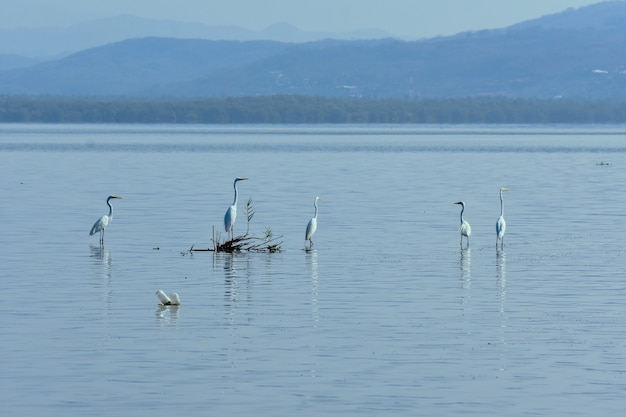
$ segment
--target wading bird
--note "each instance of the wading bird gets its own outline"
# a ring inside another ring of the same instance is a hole
[[[496,231],[497,235],[496,240],[496,248],[498,245],[498,240],[502,241],[501,242],[501,246],[503,249],[503,240],[506,228],[506,224],[505,220],[503,216],[504,215],[503,192],[509,190],[509,188],[504,187],[500,189],[501,212],[496,224]]]
[[[459,231],[461,235],[461,247],[462,245],[463,236],[467,237],[467,245],[469,248],[469,238],[471,234],[471,227],[469,223],[465,220],[464,221],[463,215],[465,208],[465,204],[462,200],[458,202],[453,203],[455,204],[459,204],[463,207],[462,208],[460,215],[460,223]]]
[[[106,201],[106,202],[109,207],[109,211],[108,215],[104,215],[99,219],[94,224],[90,231],[90,236],[96,234],[94,233],[100,232],[100,245],[102,246],[104,243],[104,235],[105,229],[109,223],[112,219],[112,207],[110,203],[110,199],[122,199],[118,196],[109,196]]]
[[[227,210],[224,217],[224,223],[225,231],[231,235],[231,241],[233,237],[233,227],[236,219],[237,213],[238,191],[237,186],[237,182],[240,181],[247,180],[248,178],[237,177],[234,181],[233,185],[234,189],[234,199],[233,203]]]
[[[306,248],[306,242],[309,241],[309,249],[312,249],[313,245],[312,237],[315,233],[317,228],[318,202],[322,200],[321,197],[317,196],[314,201],[315,213],[313,217],[308,223],[306,227],[305,238],[305,250]]]

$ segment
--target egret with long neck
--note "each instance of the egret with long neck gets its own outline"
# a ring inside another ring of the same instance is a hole
[[[503,196],[503,192],[509,190],[509,188],[503,187],[500,190],[500,194],[501,212],[496,224],[496,231],[497,235],[496,240],[496,248],[499,240],[501,244],[501,248],[503,248],[503,240],[506,228],[506,223],[504,217],[504,209]]]
[[[318,195],[314,201],[315,215],[311,218],[306,227],[305,236],[305,250],[306,248],[306,242],[309,241],[309,249],[312,249],[313,245],[312,237],[316,231],[317,227],[318,205],[318,201],[322,200]]]
[[[224,217],[224,223],[225,231],[230,234],[232,241],[233,235],[233,228],[236,220],[237,212],[238,195],[237,182],[240,181],[246,180],[249,178],[237,177],[234,181],[233,185],[234,189],[234,199],[233,203],[227,210]]]
[[[112,215],[112,210],[113,212],[112,206],[110,202],[111,199],[121,199],[121,197],[112,195],[107,198],[106,202],[109,208],[109,214],[104,215],[95,222],[90,231],[90,236],[96,233],[100,232],[100,245],[103,246],[104,244],[104,235],[105,229],[111,221],[113,216]]]
[[[462,200],[453,204],[458,204],[462,206],[462,209],[460,215],[460,225],[459,230],[461,237],[461,245],[462,247],[463,236],[465,236],[467,240],[467,247],[469,247],[469,238],[471,234],[471,227],[469,223],[465,220],[463,216],[465,208],[465,204]]]

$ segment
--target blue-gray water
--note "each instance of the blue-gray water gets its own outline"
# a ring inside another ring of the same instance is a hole
[[[553,128],[501,127],[283,127],[65,126],[5,125],[0,127],[0,255],[2,269],[0,402],[6,415],[87,416],[124,415],[246,416],[483,415],[620,415],[626,407],[626,259],[625,255],[626,127]],[[249,229],[258,236],[268,227],[282,240],[282,253],[190,254],[187,249],[211,247],[212,226],[221,231],[224,212],[233,200],[232,182],[237,175],[251,178],[239,184],[240,198],[236,234],[245,232],[244,202],[251,196],[256,212]],[[101,251],[97,236],[87,236],[94,221],[108,210],[104,201],[110,193],[120,195]],[[322,196],[314,251],[304,252],[304,230],[317,195]],[[504,198],[507,227],[504,251],[495,249],[495,224],[500,212],[499,187],[510,187]],[[466,202],[465,216],[473,228],[469,249],[460,248],[458,199]],[[177,292],[183,301],[179,308],[159,308],[154,291]]]

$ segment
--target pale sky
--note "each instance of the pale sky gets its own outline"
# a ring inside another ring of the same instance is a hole
[[[7,29],[22,27],[51,27],[66,26],[97,18],[126,14],[147,18],[203,23],[209,25],[232,25],[253,30],[261,30],[274,23],[288,23],[300,29],[310,31],[325,31],[338,33],[361,29],[382,29],[397,37],[419,38],[455,34],[459,32],[498,28],[561,11],[601,2],[601,0],[268,0],[98,0],[0,0],[0,28]]]

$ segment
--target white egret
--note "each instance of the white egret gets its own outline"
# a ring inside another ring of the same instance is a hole
[[[110,199],[121,199],[121,197],[112,195],[107,198],[106,202],[109,207],[109,212],[107,215],[103,215],[100,219],[97,220],[93,226],[90,231],[90,236],[96,234],[94,233],[100,232],[100,244],[102,247],[103,243],[105,229],[108,225],[112,218],[112,207],[110,203]]]
[[[471,227],[469,223],[465,220],[464,221],[463,215],[465,208],[465,204],[462,200],[458,202],[453,203],[455,204],[459,204],[463,207],[462,208],[460,215],[460,223],[459,231],[461,235],[461,247],[462,245],[463,236],[467,237],[467,245],[469,248],[469,238],[471,234]]]
[[[179,297],[177,293],[173,293],[168,296],[162,290],[158,290],[156,293],[157,298],[161,301],[160,305],[165,306],[172,305],[177,306],[181,304],[181,302]]]
[[[224,223],[225,231],[231,234],[231,240],[233,235],[233,227],[236,219],[237,213],[238,191],[237,186],[237,182],[240,181],[246,180],[249,178],[237,177],[234,181],[233,185],[234,189],[234,199],[233,203],[227,210],[224,217]]]
[[[306,248],[306,242],[309,241],[309,250],[313,247],[312,237],[316,231],[317,227],[318,205],[318,201],[322,201],[321,197],[317,196],[314,201],[315,213],[313,217],[308,223],[306,227],[305,238],[305,250]]]
[[[509,190],[509,188],[503,187],[500,190],[501,212],[496,224],[496,231],[497,235],[496,240],[496,248],[498,245],[498,240],[502,241],[501,242],[501,246],[503,249],[503,240],[506,228],[506,224],[505,220],[503,216],[504,215],[503,192]]]

